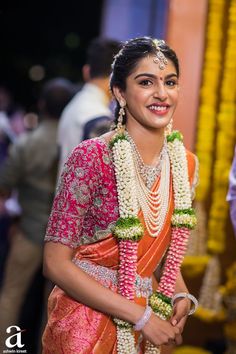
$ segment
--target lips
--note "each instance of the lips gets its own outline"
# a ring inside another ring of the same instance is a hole
[[[148,106],[148,109],[154,113],[159,115],[166,114],[169,110],[170,106],[167,104],[153,104]]]

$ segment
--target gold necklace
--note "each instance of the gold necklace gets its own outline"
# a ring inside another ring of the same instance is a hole
[[[151,189],[152,186],[154,182],[160,174],[162,167],[162,165],[165,154],[167,154],[167,144],[165,139],[163,146],[159,155],[158,160],[155,166],[152,166],[145,164],[134,141],[127,131],[126,133],[125,133],[128,139],[131,144],[132,149],[135,153],[137,158],[139,172],[148,188]]]

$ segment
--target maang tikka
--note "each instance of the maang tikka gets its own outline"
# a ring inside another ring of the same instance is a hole
[[[165,42],[164,40],[160,40],[154,39],[153,42],[157,51],[156,54],[155,58],[153,59],[154,63],[155,63],[159,64],[159,68],[163,71],[168,63],[167,59],[163,53],[162,52],[160,46],[163,44],[165,44]]]

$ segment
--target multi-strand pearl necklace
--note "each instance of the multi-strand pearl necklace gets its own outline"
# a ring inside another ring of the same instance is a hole
[[[168,207],[169,193],[170,171],[170,164],[169,157],[167,151],[166,142],[161,151],[157,170],[160,175],[160,183],[156,190],[157,191],[151,191],[149,187],[145,183],[145,176],[142,175],[142,169],[144,168],[144,164],[136,146],[133,140],[126,131],[125,133],[131,145],[131,149],[134,167],[134,181],[137,201],[143,213],[146,227],[149,233],[153,237],[157,237],[162,229],[166,215]],[[157,173],[152,174],[156,180],[157,177]],[[154,181],[153,179],[152,185]]]
[[[120,217],[117,222],[114,231],[114,236],[118,238],[119,242],[120,265],[119,266],[119,293],[134,302],[135,292],[135,280],[137,268],[137,256],[138,242],[143,235],[143,226],[137,216],[138,210],[141,206],[137,191],[137,184],[142,182],[136,179],[135,163],[132,152],[132,147],[126,136],[123,132],[118,132],[111,141],[116,177]],[[173,179],[174,199],[175,208],[172,218],[172,231],[171,242],[167,256],[162,276],[157,291],[149,298],[149,303],[156,315],[164,319],[168,319],[172,312],[171,299],[174,293],[175,284],[186,249],[186,245],[189,234],[189,230],[195,226],[197,220],[191,207],[191,194],[188,173],[186,154],[182,141],[182,135],[178,132],[173,132],[167,138],[168,155],[170,160]],[[122,320],[114,319],[117,324],[117,346],[118,354],[135,354],[137,351],[135,347],[135,343],[132,325]],[[159,348],[154,347],[151,343],[147,342],[145,350],[145,354],[155,353],[159,353]],[[168,177],[161,174],[161,180]],[[154,236],[158,236],[161,230]],[[167,190],[169,190],[169,181]]]

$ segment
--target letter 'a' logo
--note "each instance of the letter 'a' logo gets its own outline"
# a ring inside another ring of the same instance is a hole
[[[16,326],[10,326],[6,329],[6,333],[11,333],[14,328],[17,332],[10,336],[5,340],[5,344],[7,348],[12,348],[16,347],[20,348],[24,347],[24,344],[21,343],[21,332],[22,332],[21,328],[15,325]]]

